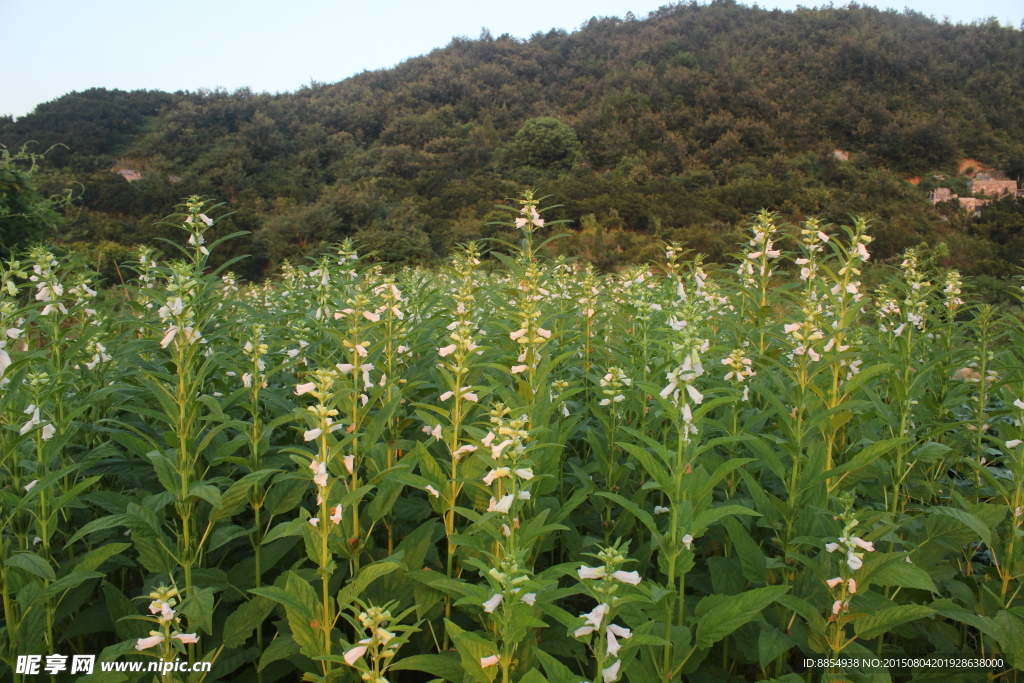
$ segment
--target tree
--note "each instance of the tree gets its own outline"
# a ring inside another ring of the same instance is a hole
[[[46,197],[34,185],[32,176],[37,167],[35,162],[43,156],[26,152],[24,148],[12,155],[7,148],[0,145],[0,256],[10,257],[13,252],[28,245],[42,240],[51,234],[54,228],[63,222],[63,216],[56,210],[70,201],[70,193],[62,197]],[[17,161],[28,161],[30,166],[26,169],[16,167]]]
[[[573,128],[557,119],[550,117],[541,117],[527,120],[515,136],[513,148],[514,156],[520,163],[541,169],[562,168],[567,169],[582,160],[581,145]]]

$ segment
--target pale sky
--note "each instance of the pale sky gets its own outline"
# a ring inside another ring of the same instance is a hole
[[[496,37],[506,32],[520,39],[555,28],[572,31],[593,16],[623,16],[630,10],[640,19],[667,2],[655,0],[390,0],[386,2],[335,0],[0,0],[0,114],[24,115],[40,104],[72,91],[91,88],[181,90],[250,87],[255,91],[290,92],[312,81],[332,83],[364,70],[387,68],[446,44],[455,36],[477,37],[485,26]],[[1024,19],[1022,0],[869,0],[861,4],[914,10],[959,24],[995,17],[1003,24],[1019,29]],[[760,7],[792,9],[799,5],[814,6],[814,0],[761,0]]]

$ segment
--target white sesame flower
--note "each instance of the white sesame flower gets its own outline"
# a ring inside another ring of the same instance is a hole
[[[503,594],[497,593],[483,603],[484,611],[487,613],[492,613],[496,609],[503,599]]]
[[[447,346],[441,348],[437,351],[441,357],[445,357],[456,351],[456,344],[451,344]]]
[[[654,511],[655,515],[669,512],[670,508],[669,507],[659,506],[655,506]]]
[[[151,631],[151,636],[144,638],[139,638],[135,647],[138,650],[144,650],[159,645],[164,639],[163,635],[155,631]]]
[[[531,480],[534,476],[532,468],[521,468],[515,470],[515,474],[521,478],[525,480]]]
[[[606,683],[614,683],[617,679],[619,670],[621,666],[621,660],[617,660],[612,665],[602,670],[603,682]]]
[[[578,570],[579,579],[598,579],[603,577],[606,575],[607,571],[605,567],[599,567],[593,568],[582,566]]]
[[[305,384],[297,385],[295,393],[297,395],[303,395],[312,392],[316,390],[316,383],[310,382]]]
[[[858,570],[862,567],[863,563],[861,559],[857,553],[856,554],[852,548],[847,551],[847,562],[850,569],[854,571]]]
[[[832,589],[844,581],[842,577],[836,577],[826,581],[827,585]]]
[[[512,494],[508,494],[497,500],[493,497],[491,497],[487,512],[491,512],[508,513],[511,507],[514,497]]]
[[[484,476],[483,481],[488,486],[492,484],[497,479],[503,477],[510,476],[511,472],[510,468],[506,467],[499,467],[501,468],[492,469]]]
[[[637,585],[641,581],[641,577],[637,571],[628,572],[619,570],[613,573],[612,577],[621,582],[633,585]]]
[[[872,542],[868,542],[858,537],[854,537],[849,540],[854,546],[859,547],[869,552],[873,552],[875,550]]]
[[[428,484],[425,488],[425,490],[436,498],[439,498],[440,496],[439,492],[431,485]]]
[[[355,647],[345,653],[344,658],[345,662],[350,666],[354,666],[356,661],[364,656],[368,648],[365,644]]]
[[[526,593],[521,596],[520,600],[530,606],[534,605],[536,598],[536,593]]]
[[[683,544],[686,549],[691,550],[692,548],[693,538],[691,534],[687,534],[683,536],[682,541]]]
[[[314,517],[310,517],[308,521],[312,526],[317,527],[319,523],[319,518]]]
[[[342,520],[343,511],[341,505],[337,505],[331,509],[331,514],[330,518],[331,522],[335,524],[339,524]]]
[[[31,489],[37,485],[39,480],[35,479],[30,482],[24,486],[24,490],[27,492],[31,491]]]
[[[496,665],[500,663],[500,657],[497,655],[491,655],[480,659],[480,664],[482,668],[487,668]]]

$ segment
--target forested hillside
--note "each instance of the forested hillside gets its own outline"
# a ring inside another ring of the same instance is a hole
[[[184,195],[201,194],[229,202],[236,215],[217,229],[252,231],[250,238],[232,241],[231,253],[252,253],[239,273],[253,280],[284,259],[297,260],[326,243],[353,236],[388,260],[429,261],[457,242],[496,234],[489,222],[495,203],[529,185],[564,205],[561,214],[579,234],[569,249],[604,266],[651,256],[654,239],[672,238],[719,259],[732,250],[750,213],[766,207],[790,222],[812,215],[837,223],[856,213],[874,218],[875,252],[882,259],[924,241],[950,245],[950,264],[969,274],[1011,275],[1024,255],[1024,208],[1012,199],[986,209],[980,219],[927,202],[927,191],[939,183],[955,184],[960,160],[971,157],[1014,178],[1024,174],[1024,35],[994,22],[970,26],[937,23],[927,17],[858,7],[780,12],[718,2],[667,6],[646,19],[593,19],[576,32],[550,31],[521,41],[508,36],[453,40],[448,46],[384,71],[366,72],[334,84],[311,84],[293,93],[270,95],[243,90],[185,93],[92,90],[64,96],[17,120],[0,119],[0,142],[13,151],[30,139],[36,152],[63,143],[47,156],[39,182],[50,192],[82,183],[80,206],[69,215],[59,237],[111,262],[131,245],[164,234],[154,222]],[[130,183],[113,168],[129,168],[143,177]],[[848,162],[833,157],[835,149],[849,152]]]

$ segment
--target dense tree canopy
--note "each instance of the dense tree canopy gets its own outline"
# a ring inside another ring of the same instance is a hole
[[[0,142],[12,147],[31,139],[42,145],[64,142],[71,151],[48,159],[48,182],[57,185],[72,177],[85,184],[84,207],[69,228],[68,240],[132,243],[161,234],[152,224],[180,196],[196,193],[228,201],[237,212],[226,229],[248,229],[253,235],[232,248],[253,254],[243,275],[254,279],[277,261],[300,258],[327,242],[357,235],[386,259],[421,260],[444,252],[453,242],[488,235],[487,216],[496,201],[531,185],[564,205],[557,217],[579,221],[590,214],[602,228],[603,263],[627,260],[654,237],[679,239],[714,256],[730,251],[737,227],[751,212],[767,207],[791,222],[812,214],[837,223],[858,212],[875,219],[878,255],[884,258],[922,241],[949,242],[952,264],[970,273],[995,258],[1011,271],[1020,258],[972,228],[967,214],[945,215],[926,201],[930,173],[941,172],[952,180],[965,156],[1012,174],[1024,171],[1024,39],[1021,32],[992,22],[965,26],[937,22],[922,15],[860,7],[769,11],[720,0],[707,5],[679,4],[665,7],[643,20],[597,17],[573,33],[551,30],[520,41],[506,35],[453,40],[448,46],[394,67],[277,95],[242,90],[167,93],[94,90],[66,95],[15,121],[0,122]],[[126,157],[143,178],[129,184],[111,168]],[[832,157],[834,148],[850,152],[848,162]]]

